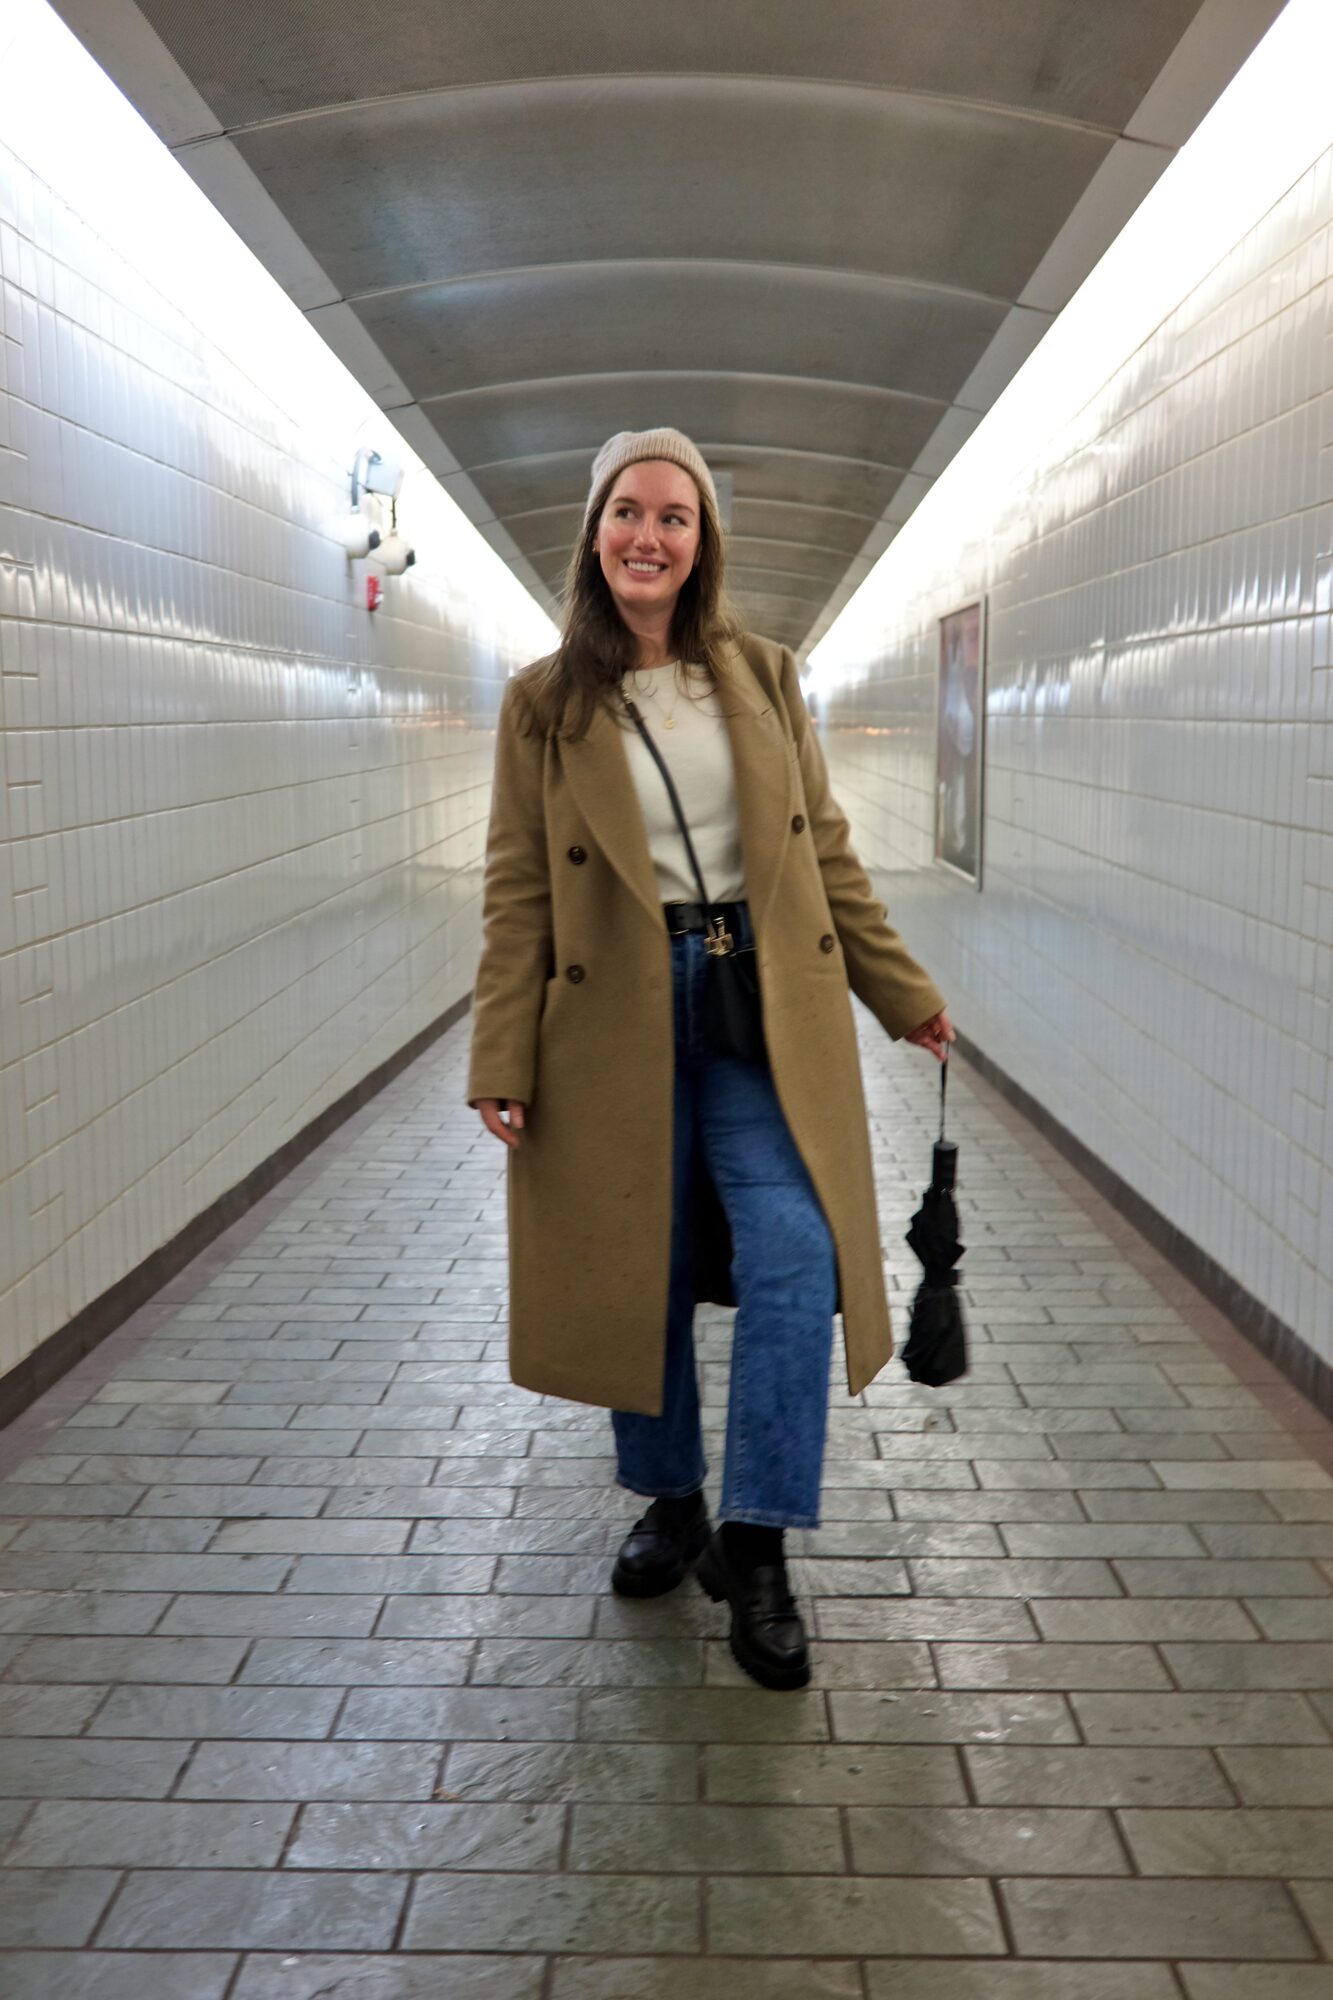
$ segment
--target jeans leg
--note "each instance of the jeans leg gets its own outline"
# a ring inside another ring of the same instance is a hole
[[[659,1417],[620,1411],[611,1412],[617,1457],[617,1484],[636,1493],[660,1497],[687,1495],[703,1486],[706,1474],[693,1335],[694,1301],[689,1197],[698,1145],[696,1121],[697,1072],[691,1057],[689,1000],[690,950],[702,943],[696,936],[673,939],[673,981],[675,990],[676,1054],[673,1124],[672,1220],[663,1410]]]
[[[700,1137],[731,1228],[736,1298],[723,1485],[719,1517],[784,1527],[818,1527],[837,1277],[835,1248],[818,1196],[786,1123],[768,1065],[721,1057],[710,1062],[700,1095]]]

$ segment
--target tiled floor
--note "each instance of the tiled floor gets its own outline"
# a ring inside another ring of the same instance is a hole
[[[1333,1495],[1329,1428],[992,1093],[959,1069],[950,1112],[961,1141],[973,1371],[940,1394],[911,1389],[896,1368],[853,1405],[834,1374],[823,1528],[794,1538],[794,1581],[814,1629],[815,1684],[794,1696],[756,1689],[730,1661],[721,1614],[692,1584],[656,1604],[621,1603],[606,1590],[609,1559],[637,1504],[612,1485],[607,1414],[515,1391],[505,1369],[503,1154],[463,1105],[465,1021],[0,1441],[0,1991],[11,2000],[765,2000],[1333,2000]],[[892,1283],[915,1282],[902,1234],[929,1153],[936,1073],[859,1013]],[[708,1409],[719,1446],[729,1316],[701,1314]]]

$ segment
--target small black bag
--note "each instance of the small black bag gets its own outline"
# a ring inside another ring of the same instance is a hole
[[[704,1023],[706,1040],[713,1053],[762,1063],[768,1058],[762,1023],[762,1003],[756,951],[753,946],[737,947],[722,915],[713,913],[674,782],[635,704],[626,697],[622,698],[664,780],[698,886],[701,906],[708,914],[709,929],[704,936],[708,958],[705,982]]]

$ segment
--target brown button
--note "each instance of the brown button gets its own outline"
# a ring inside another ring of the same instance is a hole
[[[793,832],[798,833],[804,830],[805,824],[805,820],[802,815],[798,814],[792,819],[791,828]]]
[[[581,965],[573,964],[566,969],[566,977],[573,983],[580,983],[585,978],[585,970]]]
[[[568,858],[577,865],[586,862],[586,852],[582,847],[575,845],[568,850]]]
[[[831,953],[835,947],[835,940],[832,934],[824,934],[820,940],[820,949],[826,953]]]

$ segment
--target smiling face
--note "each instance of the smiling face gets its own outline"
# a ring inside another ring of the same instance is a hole
[[[680,590],[697,562],[701,548],[700,496],[691,475],[680,467],[666,460],[645,460],[627,467],[615,480],[600,516],[594,545],[611,594],[631,626],[645,618],[670,614]]]

